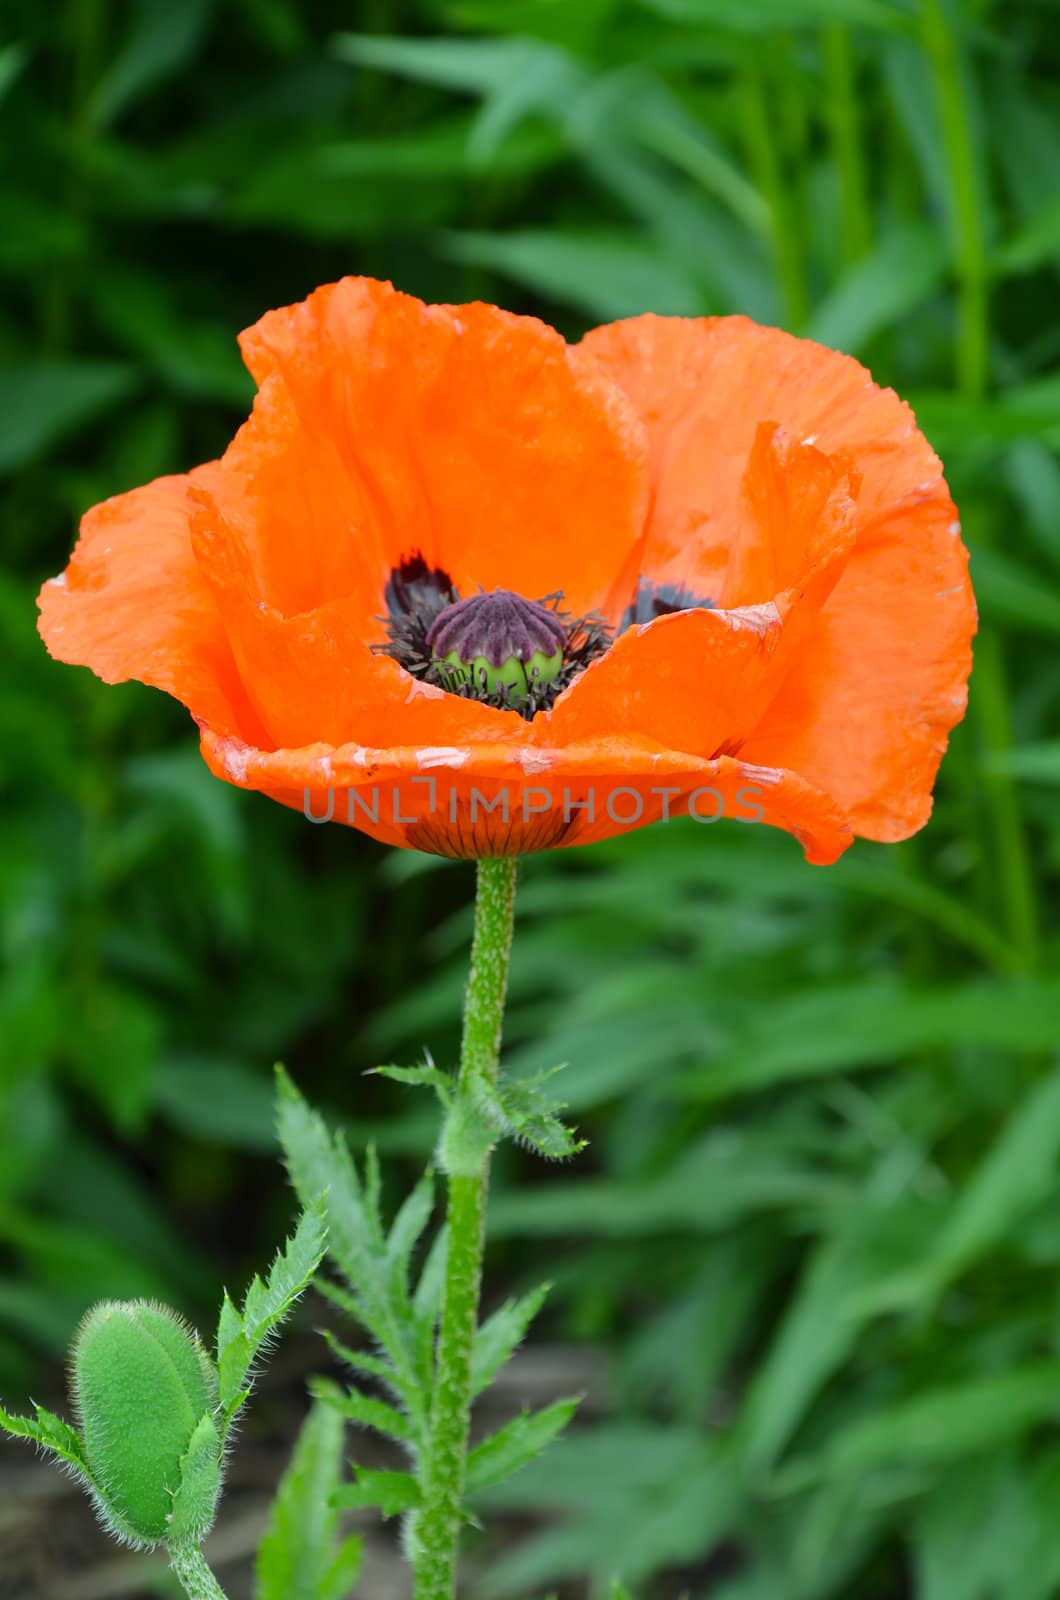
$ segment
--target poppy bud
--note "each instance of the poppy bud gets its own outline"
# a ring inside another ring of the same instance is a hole
[[[92,1475],[103,1520],[117,1535],[149,1546],[173,1537],[202,1538],[211,1523],[220,1484],[220,1446],[212,1415],[218,1399],[214,1369],[196,1334],[174,1312],[156,1303],[107,1301],[91,1308],[80,1326],[72,1352],[71,1387],[80,1422],[85,1458]]]
[[[529,698],[535,689],[552,684],[562,672],[567,631],[557,614],[545,604],[528,600],[512,591],[499,589],[492,592],[476,594],[445,607],[432,622],[425,638],[435,662],[447,670],[453,689],[470,686],[484,698],[499,696],[514,706]]]

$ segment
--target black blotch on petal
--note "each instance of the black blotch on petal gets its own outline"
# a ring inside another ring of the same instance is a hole
[[[453,582],[447,571],[439,567],[430,567],[421,551],[413,551],[391,570],[385,588],[385,600],[388,612],[393,617],[409,616],[416,613],[433,615],[459,598]]]
[[[650,580],[641,577],[638,581],[634,599],[623,614],[616,632],[622,633],[632,626],[648,623],[660,617],[686,610],[701,609],[712,609],[714,604],[711,598],[699,596],[683,585],[655,584]]]

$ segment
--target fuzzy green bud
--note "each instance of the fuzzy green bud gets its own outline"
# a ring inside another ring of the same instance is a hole
[[[152,1302],[109,1302],[92,1307],[79,1328],[72,1354],[71,1385],[87,1461],[95,1483],[104,1520],[120,1535],[151,1546],[174,1536],[202,1537],[210,1524],[220,1485],[220,1446],[211,1415],[218,1403],[215,1370],[195,1333],[172,1310]]]

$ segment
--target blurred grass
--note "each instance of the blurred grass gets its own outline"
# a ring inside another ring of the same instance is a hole
[[[615,1570],[642,1596],[708,1595],[726,1600],[1043,1600],[1060,1593],[1060,1249],[1060,996],[1056,909],[1060,884],[1060,333],[1060,82],[1053,8],[925,0],[444,0],[340,6],[319,0],[70,0],[49,9],[9,0],[0,19],[0,460],[3,483],[0,926],[0,1373],[13,1393],[59,1355],[78,1313],[96,1294],[158,1293],[194,1309],[243,1271],[287,1204],[271,1155],[268,1065],[283,1054],[308,1092],[379,1136],[399,1174],[430,1145],[425,1108],[361,1071],[430,1040],[440,1058],[453,1043],[467,922],[468,873],[322,829],[209,779],[182,711],[138,685],[115,691],[47,660],[33,630],[33,593],[65,560],[77,514],[94,500],[220,452],[249,400],[232,335],[259,314],[345,272],[372,272],[435,300],[483,297],[548,317],[569,334],[627,312],[748,312],[852,351],[914,402],[961,505],[983,617],[969,718],[953,740],[930,829],[901,848],[858,847],[834,870],[806,869],[793,842],[757,830],[669,828],[526,865],[509,1034],[513,1068],[570,1060],[566,1091],[592,1147],[570,1171],[503,1161],[493,1226],[497,1289],[552,1277],[551,1333],[605,1348],[615,1377],[616,1409],[513,1482],[512,1503],[545,1519],[516,1547],[479,1546],[482,1595],[599,1591]]]

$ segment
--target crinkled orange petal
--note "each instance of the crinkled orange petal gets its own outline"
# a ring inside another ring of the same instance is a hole
[[[856,510],[850,495],[850,471],[815,448],[792,443],[779,429],[764,423],[757,432],[744,479],[747,518],[732,554],[735,575],[729,586],[735,594],[770,596],[764,603],[680,611],[627,631],[560,696],[551,712],[535,720],[534,735],[560,742],[591,739],[607,733],[641,735],[702,758],[740,750],[763,717],[838,580],[853,545]]]
[[[924,825],[931,813],[933,783],[952,728],[965,714],[975,610],[955,508],[942,486],[916,491],[864,528],[844,573],[820,615],[812,647],[803,652],[743,753],[748,759],[770,765],[790,765],[835,796],[859,835],[883,841],[902,840]]]
[[[94,506],[82,519],[80,536],[65,573],[45,583],[39,597],[39,630],[53,657],[66,663],[87,666],[108,684],[137,679],[168,692],[185,704],[195,717],[225,735],[256,739],[263,735],[243,690],[215,600],[200,574],[190,544],[189,521],[196,492],[212,482],[218,469],[213,463],[188,474],[163,478]]]
[[[637,739],[607,739],[550,748],[511,744],[370,749],[355,745],[266,752],[203,730],[203,755],[214,774],[239,786],[264,793],[320,822],[334,821],[357,827],[383,842],[453,856],[503,855],[592,843],[658,821],[692,815],[705,827],[722,820],[773,825],[794,835],[813,864],[830,864],[853,840],[847,819],[831,797],[792,772],[763,768],[726,757],[708,761]]]
[[[561,744],[591,740],[602,735],[646,737],[704,759],[742,740],[752,730],[775,688],[776,657],[782,634],[782,618],[775,603],[729,611],[709,609],[681,611],[627,631],[560,696],[552,710],[537,721],[548,724],[538,737]]]
[[[280,749],[319,743],[338,745],[351,742],[374,744],[504,739],[527,727],[516,712],[498,710],[413,679],[390,657],[371,653],[368,641],[379,634],[362,591],[288,618],[258,594],[253,540],[221,515],[224,492],[199,492],[192,522],[192,540],[200,572],[224,620],[235,662],[270,744]]]
[[[764,765],[791,768],[834,795],[860,835],[887,840],[905,837],[927,820],[930,791],[948,732],[963,714],[976,614],[957,517],[936,456],[917,429],[910,409],[850,358],[739,317],[689,321],[648,316],[593,331],[582,347],[619,381],[636,406],[650,435],[653,461],[653,501],[641,550],[641,569],[658,582],[679,582],[723,598],[734,577],[732,535],[746,514],[744,473],[759,423],[767,419],[830,456],[849,458],[858,475],[856,542],[844,573],[821,610],[819,623],[742,753]]]
[[[648,486],[646,443],[639,423],[620,389],[594,364],[583,361],[546,324],[485,305],[429,306],[381,282],[349,278],[317,290],[302,304],[270,312],[240,338],[245,359],[260,385],[275,373],[283,377],[308,437],[331,439],[365,509],[349,535],[386,549],[392,563],[416,548],[448,572],[462,593],[505,586],[534,599],[563,588],[566,607],[577,614],[599,606],[642,529]]]
[[[298,615],[341,599],[359,602],[369,637],[382,636],[373,621],[384,608],[384,590],[394,559],[393,542],[361,480],[350,469],[333,430],[323,427],[307,429],[283,380],[278,376],[267,379],[256,397],[251,415],[234,437],[200,499],[212,503],[227,529],[226,537],[239,545],[246,590],[284,616]]]

